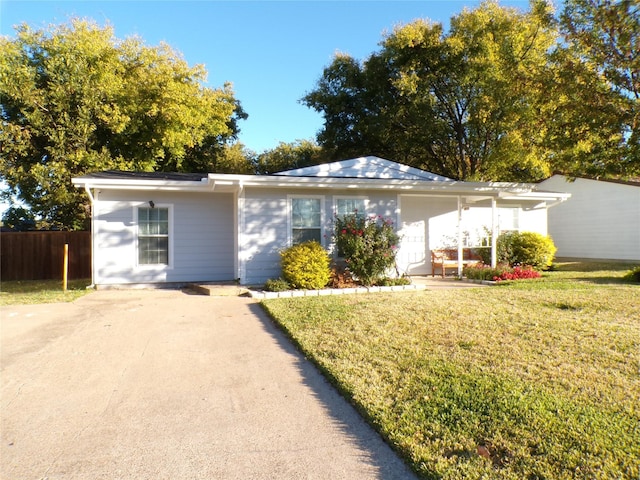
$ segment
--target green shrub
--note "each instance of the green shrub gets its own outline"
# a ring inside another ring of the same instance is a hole
[[[390,278],[386,277],[378,281],[375,285],[382,286],[403,286],[411,284],[411,279],[405,276],[400,277]]]
[[[269,279],[265,282],[264,289],[265,291],[274,292],[280,292],[289,290],[291,288],[288,282],[281,278],[276,279]]]
[[[491,263],[491,248],[476,248],[472,249],[473,254],[477,255],[482,261],[482,263],[486,265],[490,265]]]
[[[330,260],[328,254],[318,242],[314,241],[310,241],[294,245],[281,252],[281,261],[282,273],[285,281],[289,283],[292,287],[302,289],[320,289],[325,287],[330,279]]]
[[[497,258],[499,263],[507,263],[510,265],[525,265],[533,267],[537,269],[543,269],[549,267],[552,263],[556,250],[557,250],[551,238],[534,232],[507,232],[499,236],[497,240]]]
[[[344,257],[350,272],[364,285],[373,285],[386,276],[387,271],[395,266],[396,252],[400,238],[395,231],[391,220],[385,220],[380,216],[366,217],[359,215],[357,213],[336,217],[334,225],[334,237],[339,255]]]
[[[640,266],[636,266],[627,273],[624,277],[625,280],[628,280],[634,282],[640,283]]]
[[[463,267],[462,275],[468,279],[481,280],[487,280],[492,281],[494,277],[501,275],[509,267],[502,266],[500,265],[495,268],[491,268],[490,266],[481,264],[476,264],[467,266]]]

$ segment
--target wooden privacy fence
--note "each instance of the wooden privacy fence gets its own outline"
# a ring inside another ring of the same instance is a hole
[[[69,258],[68,279],[74,279],[91,278],[91,233],[86,231],[78,232],[44,231],[35,232],[1,232],[0,237],[0,277],[1,281],[20,280],[33,280],[62,279],[64,252],[64,245],[69,244]]]

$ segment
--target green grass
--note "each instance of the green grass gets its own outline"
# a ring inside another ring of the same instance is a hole
[[[263,301],[264,307],[297,344],[423,478],[440,479],[486,478],[491,479],[639,479],[640,455],[640,286],[621,281],[629,265],[559,264],[557,271],[546,273],[542,279],[513,282],[490,288],[438,290],[424,292],[282,299]]]
[[[70,302],[75,300],[91,291],[85,288],[91,283],[88,279],[68,281],[67,292],[62,291],[62,281],[56,280],[20,281],[2,281],[0,284],[0,306],[23,304],[36,304],[47,303]]]

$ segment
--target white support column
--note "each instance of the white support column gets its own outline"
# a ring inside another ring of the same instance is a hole
[[[492,213],[491,244],[491,267],[494,268],[497,266],[497,238],[499,233],[498,230],[498,223],[496,203],[496,199],[492,197],[491,202]]]
[[[463,257],[462,232],[462,199],[459,195],[457,198],[457,211],[458,215],[457,224],[457,233],[458,265],[458,276],[462,277],[463,262],[462,264]]]

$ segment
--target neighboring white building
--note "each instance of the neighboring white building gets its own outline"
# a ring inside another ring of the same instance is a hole
[[[558,249],[556,256],[565,258],[606,259],[632,261],[640,261],[640,182],[631,182],[577,178],[573,181],[562,175],[555,175],[539,184],[541,188],[572,193],[570,200],[551,210],[549,214],[549,233]]]
[[[85,188],[92,202],[93,262],[93,283],[99,286],[119,284],[176,283],[239,280],[241,284],[255,285],[280,275],[280,251],[293,243],[306,239],[316,239],[330,251],[333,217],[354,210],[391,219],[402,236],[397,264],[402,274],[428,274],[431,270],[430,250],[444,246],[481,244],[487,231],[526,230],[547,234],[547,207],[568,198],[567,194],[547,192],[532,184],[461,182],[376,157],[364,157],[267,175],[187,174],[100,172],[73,179],[74,185]]]

